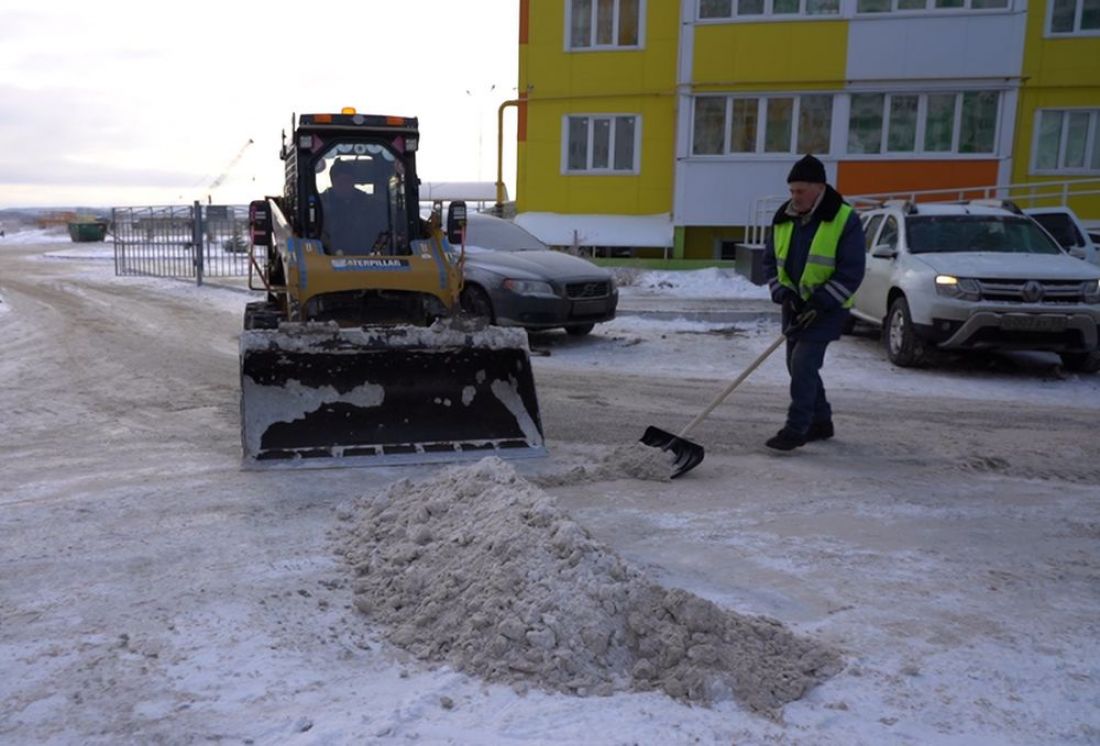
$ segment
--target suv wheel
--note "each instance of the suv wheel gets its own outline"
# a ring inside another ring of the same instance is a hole
[[[1072,371],[1084,373],[1094,373],[1100,370],[1100,352],[1093,352],[1091,353],[1063,353],[1060,355],[1065,369]]]
[[[883,332],[883,336],[888,358],[894,364],[900,367],[914,367],[922,364],[926,355],[924,343],[916,334],[907,302],[904,297],[897,297],[891,305],[886,320]]]
[[[588,323],[586,324],[565,327],[565,331],[571,336],[575,336],[579,337],[587,335],[594,329],[595,323]]]

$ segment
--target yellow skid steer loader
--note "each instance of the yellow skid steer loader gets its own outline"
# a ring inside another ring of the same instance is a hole
[[[339,114],[300,115],[281,151],[286,173],[284,194],[250,203],[252,247],[249,287],[266,292],[265,300],[248,304],[240,340],[242,445],[246,464],[347,465],[450,461],[494,455],[513,457],[544,455],[543,436],[525,331],[495,327],[460,316],[465,205],[455,202],[448,211],[446,235],[439,220],[421,220],[415,156],[420,135],[416,118],[361,115],[347,108]]]

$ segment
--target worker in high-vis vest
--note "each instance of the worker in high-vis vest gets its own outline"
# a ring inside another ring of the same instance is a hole
[[[764,258],[765,274],[773,301],[782,305],[782,327],[787,334],[786,357],[790,377],[790,404],[785,426],[765,444],[772,449],[789,451],[813,441],[827,440],[835,435],[832,412],[820,374],[828,344],[839,338],[848,320],[853,297],[864,276],[866,246],[859,217],[836,190],[828,185],[824,163],[808,154],[794,165],[787,179],[791,199],[776,211]]]

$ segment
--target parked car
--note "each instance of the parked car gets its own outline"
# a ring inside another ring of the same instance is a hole
[[[1036,222],[1018,211],[988,205],[892,204],[862,214],[868,249],[866,276],[854,299],[853,317],[882,328],[887,355],[896,366],[914,366],[924,363],[928,349],[1025,349],[1058,352],[1066,368],[1088,372],[1099,370],[1098,329],[1100,325],[1100,269],[1068,256]]]
[[[1022,211],[1037,221],[1059,244],[1062,248],[1075,257],[1100,266],[1100,252],[1094,240],[1071,208],[1060,206],[1056,207],[1027,208]]]
[[[487,214],[472,213],[468,216],[466,245],[465,282],[461,302],[467,312],[487,317],[495,324],[536,329],[563,328],[571,335],[581,336],[591,332],[595,324],[612,320],[616,312],[618,293],[612,274],[607,270],[579,257],[551,250],[535,236],[516,224]]]

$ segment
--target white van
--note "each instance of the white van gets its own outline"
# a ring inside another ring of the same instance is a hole
[[[1070,207],[1050,207],[1027,208],[1022,211],[1035,220],[1054,237],[1061,247],[1073,256],[1100,266],[1100,251],[1081,222]]]

